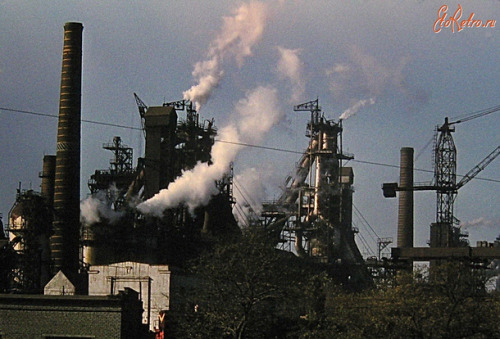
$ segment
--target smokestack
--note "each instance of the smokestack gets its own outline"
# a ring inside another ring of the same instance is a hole
[[[403,248],[409,248],[413,247],[413,232],[414,228],[413,217],[413,211],[414,207],[413,200],[413,189],[408,190],[403,190],[399,192],[398,226],[397,242],[397,246]],[[413,148],[405,147],[400,150],[400,188],[413,188],[413,158],[414,152]]]
[[[42,179],[41,186],[41,195],[45,200],[48,206],[52,209],[53,205],[54,195],[55,173],[56,161],[56,155],[45,155],[43,159],[43,168],[40,174],[40,178]]]
[[[81,120],[81,82],[82,60],[82,38],[83,24],[74,22],[69,22],[64,25],[64,40],[61,81],[57,144],[55,179],[54,196],[54,209],[53,234],[50,239],[51,254],[54,274],[62,269],[68,278],[75,280],[79,267],[80,189],[80,152]]]

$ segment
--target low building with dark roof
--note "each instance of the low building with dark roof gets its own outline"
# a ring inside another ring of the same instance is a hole
[[[143,312],[142,303],[138,298],[138,293],[131,289],[126,289],[115,296],[50,295],[32,295],[0,294],[0,338],[19,339],[33,338],[48,339],[78,338],[123,339],[148,338],[148,328],[142,324],[141,317]]]

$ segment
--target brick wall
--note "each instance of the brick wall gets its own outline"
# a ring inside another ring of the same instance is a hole
[[[20,295],[0,295],[0,333],[2,337],[11,339],[42,338],[53,336],[62,336],[84,338],[114,339],[123,338],[139,338],[141,327],[140,313],[142,309],[138,300],[132,301],[121,296],[117,297],[64,296]]]

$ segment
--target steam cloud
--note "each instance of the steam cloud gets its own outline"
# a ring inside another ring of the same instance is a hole
[[[196,63],[192,75],[198,81],[191,88],[183,93],[184,99],[190,100],[195,103],[197,111],[207,102],[213,91],[219,84],[224,74],[221,64],[226,56],[230,57],[234,57],[239,67],[241,67],[245,58],[252,55],[252,48],[262,37],[267,17],[267,5],[261,2],[251,2],[242,5],[237,9],[232,17],[224,17],[222,29],[216,38],[210,45],[207,59]]]
[[[281,120],[284,115],[283,111],[279,109],[279,102],[276,88],[260,86],[246,94],[248,95],[236,104],[235,110],[237,114],[233,122],[220,130],[219,138],[225,142],[217,142],[212,149],[212,164],[198,163],[192,170],[186,171],[166,188],[161,191],[150,199],[138,205],[138,210],[145,214],[150,214],[161,217],[165,209],[174,207],[185,203],[191,212],[198,206],[207,205],[212,195],[219,193],[214,182],[220,180],[229,168],[229,164],[235,160],[236,156],[242,147],[241,143],[257,143],[261,141],[267,131]]]
[[[81,222],[87,225],[91,225],[102,221],[102,219],[105,219],[111,223],[115,223],[120,218],[123,216],[123,212],[113,210],[110,205],[106,196],[106,192],[101,191],[96,194],[87,198],[80,203],[80,216]]]
[[[265,183],[269,178],[271,171],[262,171],[254,167],[245,169],[242,173],[235,176],[234,181],[235,188],[234,192],[234,196],[236,200],[236,210],[242,211],[243,215],[236,215],[241,224],[245,224],[247,220],[240,220],[247,216],[251,216],[252,212],[259,215],[262,210],[262,206],[261,202],[266,198],[266,187]]]
[[[360,100],[358,101],[342,113],[342,115],[338,118],[344,120],[352,116],[357,113],[360,109],[368,104],[371,105],[375,104],[375,99],[373,98],[369,98],[371,99]]]
[[[464,222],[460,224],[460,227],[466,228],[475,227],[490,227],[497,226],[499,223],[498,219],[497,221],[489,220],[483,217],[479,217],[479,218],[471,220],[471,221]]]
[[[305,84],[303,80],[303,64],[299,57],[300,49],[288,49],[281,47],[277,47],[280,54],[280,59],[278,63],[277,70],[281,77],[290,80],[292,87],[292,93],[291,102],[297,102],[303,100],[303,95],[305,91]]]

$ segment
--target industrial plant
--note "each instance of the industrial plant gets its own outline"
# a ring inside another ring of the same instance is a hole
[[[233,214],[234,203],[232,163],[228,163],[224,174],[212,183],[213,187],[207,203],[195,206],[181,203],[154,213],[144,213],[139,206],[171,186],[175,181],[200,164],[213,165],[212,151],[219,131],[214,120],[200,116],[192,101],[185,99],[150,107],[134,94],[145,140],[144,156],[134,164],[134,150],[119,136],[112,136],[112,142],[103,144],[103,153],[111,153],[110,168],[96,170],[88,179],[88,198],[80,201],[82,43],[83,27],[81,23],[70,22],[65,24],[56,154],[43,156],[40,192],[19,189],[14,204],[5,221],[8,237],[0,240],[3,251],[11,247],[13,260],[3,292],[7,295],[0,298],[0,318],[15,319],[22,306],[31,305],[34,317],[46,307],[73,314],[72,304],[91,309],[114,309],[122,317],[108,320],[124,324],[106,337],[140,337],[140,331],[159,331],[164,314],[184,307],[186,291],[200,279],[187,273],[188,263],[216,244],[238,238],[242,230]],[[458,182],[456,168],[456,150],[452,136],[456,124],[466,121],[446,121],[437,129],[434,148],[435,170],[433,182],[423,186],[413,181],[413,148],[402,147],[399,183],[383,183],[383,197],[399,197],[398,237],[389,259],[370,261],[364,259],[355,241],[358,230],[353,225],[354,168],[344,165],[355,156],[343,151],[343,121],[327,119],[317,99],[294,106],[293,110],[311,113],[306,128],[305,150],[298,160],[294,174],[284,178],[285,185],[281,197],[263,204],[262,210],[248,218],[251,227],[263,229],[279,250],[291,253],[304,263],[322,267],[344,285],[359,289],[373,287],[382,271],[391,273],[410,269],[413,261],[431,261],[434,266],[451,259],[463,260],[486,266],[494,259],[500,259],[500,240],[471,248],[457,225],[452,208],[458,191],[500,154],[499,146]],[[413,247],[414,191],[433,190],[437,193],[436,220],[430,227],[430,247]],[[12,320],[7,323],[0,321],[0,336],[19,324]],[[67,335],[57,328],[48,326],[44,331],[55,336]],[[107,325],[96,318],[86,318],[103,328]],[[469,118],[477,118],[500,109],[498,107]],[[93,336],[79,329],[76,333]],[[135,329],[131,323],[135,321],[140,322]],[[75,323],[80,315],[75,313]]]

